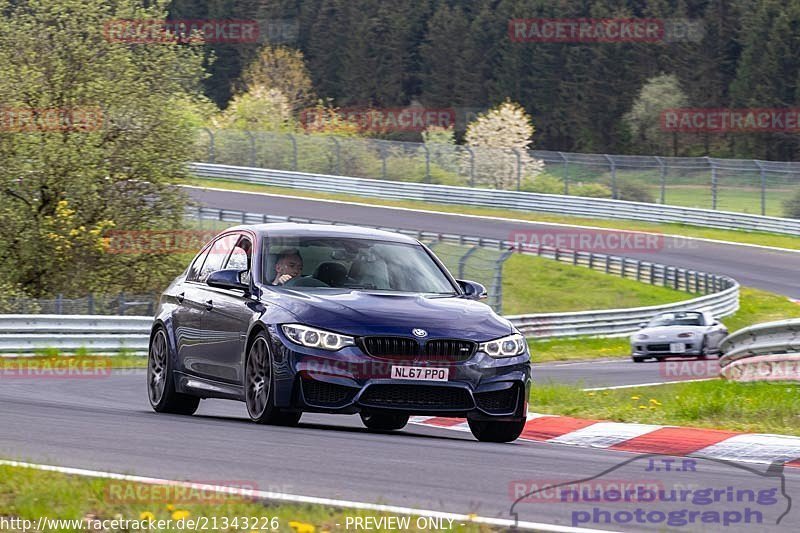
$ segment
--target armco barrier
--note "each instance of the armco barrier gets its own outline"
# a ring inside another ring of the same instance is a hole
[[[149,332],[153,321],[152,317],[126,316],[74,315],[0,315],[0,354],[29,354],[51,348],[66,352],[74,352],[79,349],[85,349],[91,352],[117,352],[124,350],[136,353],[144,353],[148,350]]]
[[[202,163],[190,163],[190,170],[198,177],[335,193],[392,199],[415,200],[437,203],[465,205],[527,211],[544,212],[598,218],[636,220],[659,223],[676,223],[724,229],[767,232],[800,236],[800,220],[730,212],[606,199],[463,187],[328,175]]]
[[[800,319],[792,319],[758,324],[736,331],[724,339],[721,347],[723,352],[720,362],[722,376],[733,381],[800,381]]]

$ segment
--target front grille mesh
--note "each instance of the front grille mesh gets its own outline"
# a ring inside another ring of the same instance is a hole
[[[475,400],[478,406],[485,411],[493,413],[506,413],[512,411],[516,407],[518,394],[518,389],[516,386],[505,390],[487,392],[475,394]]]
[[[316,405],[334,405],[341,404],[350,399],[355,393],[355,388],[313,380],[303,380],[302,383],[304,397],[308,403]]]
[[[400,385],[389,384],[385,385],[371,385],[360,398],[360,404],[376,407],[384,407],[451,410],[467,410],[473,408],[473,403],[468,392],[462,388],[425,385]]]
[[[417,356],[419,352],[419,344],[415,339],[400,337],[364,337],[362,341],[364,349],[368,355],[375,357],[398,358],[413,358]]]
[[[425,344],[426,359],[437,361],[461,361],[469,359],[474,353],[477,347],[476,343],[470,341],[445,339],[443,340],[431,340]]]
[[[402,337],[365,337],[361,339],[362,347],[367,354],[373,357],[404,360],[408,361],[419,360],[456,362],[468,360],[474,354],[477,348],[477,344],[471,341],[454,339],[438,339],[427,341],[422,347],[417,339]]]

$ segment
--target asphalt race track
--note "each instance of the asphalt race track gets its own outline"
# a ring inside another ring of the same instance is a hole
[[[375,503],[383,503],[509,519],[515,493],[513,487],[562,480],[574,481],[610,470],[603,480],[666,478],[666,473],[634,474],[629,470],[635,466],[641,473],[647,463],[628,453],[520,441],[510,444],[481,444],[466,433],[410,425],[396,434],[369,434],[356,417],[305,414],[298,428],[259,426],[246,421],[244,404],[219,400],[205,400],[194,417],[154,414],[147,403],[144,371],[119,371],[103,378],[85,379],[16,378],[5,380],[0,389],[0,456],[24,461],[172,479],[224,484],[225,480],[248,481],[263,490]],[[780,479],[760,477],[765,465],[751,465],[752,470],[730,465],[705,461],[692,473],[670,473],[684,486],[737,490],[776,486]],[[576,513],[595,504],[524,502],[515,506],[521,520],[570,525]],[[757,530],[796,530],[800,512],[795,505],[776,527],[775,522],[788,507],[785,497],[764,509],[762,523]],[[800,495],[800,469],[784,470],[787,496]],[[586,524],[582,526],[616,530],[645,529],[645,525]],[[642,504],[603,504],[601,508],[628,509]],[[708,524],[679,528],[685,530],[711,530]],[[735,532],[749,528],[733,525],[723,529]],[[662,505],[646,504],[651,511]]]
[[[517,232],[536,232],[540,236],[559,232],[559,226],[506,220],[470,217],[455,215],[358,205],[340,202],[313,200],[255,193],[187,188],[190,196],[205,206],[238,210],[255,213],[331,220],[361,224],[469,235],[512,240]],[[797,273],[800,269],[800,253],[786,252],[753,247],[664,237],[654,248],[638,252],[624,250],[610,253],[709,272],[725,274],[737,279],[743,286],[753,287],[800,299],[800,285],[797,281]]]

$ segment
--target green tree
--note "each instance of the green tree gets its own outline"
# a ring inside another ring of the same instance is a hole
[[[662,124],[662,111],[672,108],[684,108],[688,106],[688,99],[675,75],[662,74],[647,81],[641,90],[628,113],[624,115],[623,120],[632,133],[634,145],[643,153],[663,154],[668,143],[672,145],[672,155],[678,155],[678,138],[677,133],[665,132]]]
[[[186,174],[185,162],[193,155],[194,132],[191,117],[204,101],[198,95],[203,73],[199,47],[170,44],[126,44],[104,33],[104,24],[117,19],[158,19],[164,16],[163,5],[143,9],[137,0],[108,3],[101,0],[30,0],[26,2],[0,0],[0,82],[0,101],[4,102],[7,121],[0,132],[0,257],[3,267],[0,281],[19,287],[36,297],[57,293],[73,294],[160,289],[185,260],[173,254],[109,254],[109,231],[138,231],[160,228],[181,228],[186,198],[171,185]],[[180,64],[183,76],[174,76],[175,66]]]

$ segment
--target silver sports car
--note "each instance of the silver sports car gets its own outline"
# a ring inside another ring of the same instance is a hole
[[[685,311],[664,313],[656,316],[647,323],[642,324],[642,328],[631,336],[632,358],[634,362],[641,362],[649,358],[659,359],[669,357],[697,357],[702,359],[710,355],[718,355],[720,351],[720,343],[728,334],[728,329],[708,312]]]

